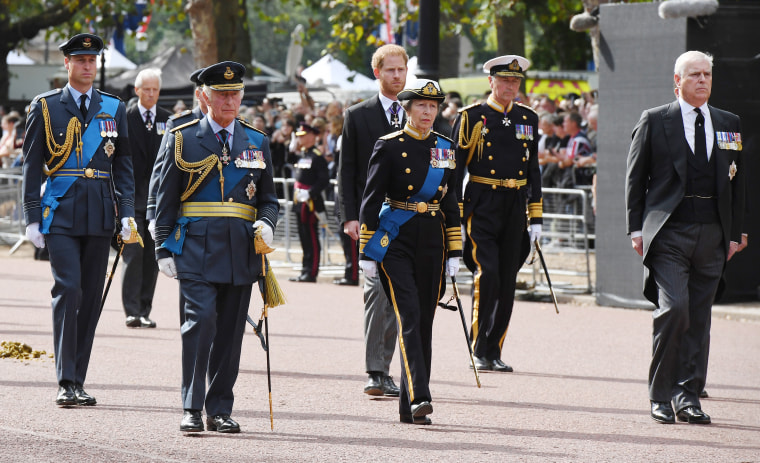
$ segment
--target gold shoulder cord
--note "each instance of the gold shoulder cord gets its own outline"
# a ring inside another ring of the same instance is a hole
[[[221,194],[222,201],[224,197],[224,178],[222,174],[222,165],[217,155],[212,154],[200,161],[194,162],[188,162],[182,159],[182,154],[183,140],[181,131],[175,132],[175,162],[178,168],[182,171],[190,173],[190,175],[186,189],[181,196],[181,201],[184,201],[193,194],[202,182],[215,166],[218,168],[220,176]],[[195,182],[192,182],[193,174],[200,174]]]
[[[469,132],[469,123],[467,111],[462,111],[460,127],[459,133],[458,144],[461,148],[469,149],[468,157],[465,165],[469,165],[476,147],[478,148],[478,160],[482,159],[483,145],[483,136],[482,132],[483,126],[483,121],[478,121],[473,128],[470,136],[468,137],[467,132]]]
[[[50,159],[45,161],[43,171],[46,176],[50,176],[62,167],[69,157],[76,137],[76,144],[77,158],[79,161],[82,151],[81,128],[81,123],[76,117],[72,117],[69,121],[66,132],[66,137],[63,145],[58,145],[55,141],[50,122],[50,118],[46,99],[40,99],[46,134],[47,149],[50,154]],[[55,161],[58,157],[63,157],[56,165],[51,168]]]

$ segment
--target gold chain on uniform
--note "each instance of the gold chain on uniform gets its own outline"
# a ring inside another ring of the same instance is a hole
[[[76,137],[77,166],[79,163],[83,144],[81,138],[81,123],[78,118],[72,117],[69,121],[66,132],[66,137],[63,145],[59,145],[55,141],[50,122],[50,118],[46,99],[40,99],[46,134],[47,149],[50,154],[50,159],[45,161],[43,168],[45,175],[50,176],[62,167],[70,156],[75,138]],[[55,166],[51,167],[57,157],[63,157]]]
[[[482,131],[483,127],[483,121],[478,121],[474,126],[470,136],[467,135],[469,128],[468,111],[462,111],[458,142],[460,148],[469,149],[468,157],[465,165],[469,165],[476,147],[478,150],[478,161],[482,158],[484,140]]]
[[[197,162],[187,162],[182,157],[183,138],[181,131],[176,131],[175,136],[175,163],[181,171],[190,173],[186,189],[181,196],[181,201],[185,201],[189,197],[195,192],[202,182],[215,166],[219,169],[220,181],[222,195],[221,198],[224,199],[224,178],[222,172],[222,164],[217,155],[213,154]],[[200,174],[195,182],[192,181],[193,174]]]

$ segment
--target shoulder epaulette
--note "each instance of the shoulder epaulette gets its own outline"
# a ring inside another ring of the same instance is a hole
[[[380,139],[384,140],[388,140],[396,137],[402,134],[403,132],[403,130],[399,130],[385,135],[380,137]]]
[[[513,103],[528,110],[532,112],[537,115],[539,115],[538,114],[535,109],[528,105],[518,102],[514,101],[516,102]]]
[[[63,88],[58,88],[43,93],[38,95],[34,98],[33,102],[37,102],[41,98],[45,98],[62,92]]]
[[[114,98],[120,100],[118,101],[122,101],[120,97],[117,96],[101,90],[97,89],[96,91],[102,95]]]
[[[458,111],[458,113],[460,113],[464,111],[480,105],[481,103],[476,102],[464,107],[460,108]]]
[[[176,131],[198,123],[201,120],[196,118],[196,119],[172,128],[170,132],[174,133]]]
[[[320,156],[322,156],[322,152],[318,149],[316,147],[312,148],[312,149],[315,155]]]
[[[186,110],[179,113],[171,115],[168,119],[170,120],[174,120],[192,114],[192,110]]]
[[[241,118],[236,119],[243,125],[246,127],[256,131],[266,136],[268,136],[268,134],[256,128],[249,123],[245,120]]]
[[[452,139],[449,137],[433,130],[432,133],[437,136],[444,139],[449,141],[452,143],[454,143]]]

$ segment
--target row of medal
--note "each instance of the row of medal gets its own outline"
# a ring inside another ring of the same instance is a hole
[[[456,168],[455,153],[456,153],[454,149],[447,149],[431,148],[431,166],[435,168],[447,168],[454,169]]]
[[[263,153],[263,151],[259,150],[255,150],[249,149],[243,151],[235,161],[235,166],[239,168],[244,168],[265,169],[266,165]]]
[[[742,146],[741,133],[727,132],[716,132],[717,142],[719,149],[727,150],[731,150],[742,151]]]
[[[100,120],[99,122],[100,134],[102,138],[114,138],[118,137],[118,133],[116,125],[116,121],[112,119],[108,120]]]
[[[534,133],[533,126],[529,125],[523,125],[515,124],[515,130],[516,138],[522,140],[534,140]]]

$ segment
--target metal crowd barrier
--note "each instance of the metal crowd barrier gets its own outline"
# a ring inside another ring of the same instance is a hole
[[[9,254],[12,254],[26,241],[23,209],[22,205],[23,197],[23,176],[21,167],[11,168],[0,169],[0,240],[5,244],[12,244]]]

